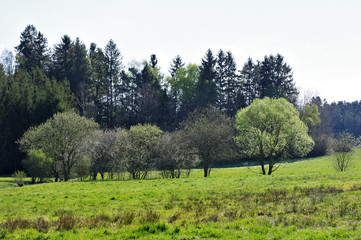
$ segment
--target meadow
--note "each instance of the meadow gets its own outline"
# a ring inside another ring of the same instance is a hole
[[[361,239],[361,206],[360,202],[361,192],[361,150],[354,153],[354,166],[345,172],[338,172],[333,168],[330,156],[284,163],[271,177],[253,173],[260,167],[217,168],[212,170],[210,178],[202,178],[202,170],[194,170],[189,178],[171,179],[162,179],[155,173],[151,176],[155,179],[137,180],[113,180],[79,181],[26,185],[20,188],[13,183],[11,178],[0,178],[0,239]]]

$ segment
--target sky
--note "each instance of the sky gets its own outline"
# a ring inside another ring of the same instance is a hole
[[[47,38],[50,47],[60,43],[61,37],[66,34],[74,40],[77,36],[88,46],[93,42],[103,49],[110,39],[114,40],[122,54],[124,65],[134,60],[138,61],[147,60],[151,54],[156,54],[162,72],[168,74],[170,62],[176,55],[180,55],[185,62],[199,64],[209,47],[215,54],[220,49],[233,52],[239,70],[250,56],[254,60],[262,60],[264,56],[278,53],[284,56],[285,60],[293,69],[295,83],[303,95],[318,95],[329,102],[361,100],[361,7],[361,0],[223,0],[61,0],[0,0],[0,52],[6,49],[12,50],[19,44],[21,32],[31,23]]]

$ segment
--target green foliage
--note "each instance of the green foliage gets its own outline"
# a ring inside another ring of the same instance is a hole
[[[17,171],[12,175],[14,179],[14,182],[20,187],[22,187],[24,184],[24,178],[26,178],[26,173],[23,171]]]
[[[312,148],[314,144],[313,140],[307,134],[307,126],[299,119],[297,110],[293,106],[293,105],[283,98],[279,99],[271,99],[267,97],[261,100],[257,99],[250,105],[246,108],[239,110],[236,116],[236,125],[238,132],[236,139],[243,155],[249,157],[254,157],[259,160],[262,170],[262,174],[266,174],[265,161],[269,161],[267,174],[271,175],[278,167],[274,168],[276,164],[286,157],[293,156],[305,156]]]
[[[231,119],[214,107],[211,106],[204,109],[198,109],[188,115],[188,117],[181,123],[183,138],[190,148],[193,148],[195,152],[198,156],[201,164],[204,170],[204,177],[209,176],[212,165],[217,161],[231,160],[234,155],[233,134],[234,132]]]
[[[338,171],[346,171],[352,164],[352,156],[354,152],[354,149],[356,141],[354,137],[349,133],[345,132],[343,132],[336,137],[336,139],[333,139],[331,146],[331,150],[334,158],[334,168]]]
[[[313,104],[311,105],[307,104],[300,112],[300,118],[308,127],[310,129],[320,124],[321,122],[320,117],[319,119],[320,114],[318,110],[318,109],[317,105]]]
[[[171,95],[173,96],[174,110],[175,113],[174,118],[176,125],[186,116],[186,114],[194,109],[196,105],[195,101],[196,85],[199,78],[199,70],[197,64],[189,64],[186,68],[182,67],[178,68],[172,77],[167,79],[167,80],[170,85]]]
[[[344,239],[357,238],[361,230],[358,223],[360,216],[359,194],[361,186],[358,180],[361,163],[355,160],[355,168],[349,169],[347,175],[335,171],[330,163],[332,156],[285,163],[278,171],[277,175],[265,177],[251,173],[248,168],[213,169],[212,178],[204,179],[202,170],[195,170],[190,178],[170,179],[155,179],[127,181],[108,180],[104,181],[77,181],[32,185],[21,188],[13,188],[0,189],[0,230],[7,239],[46,239],[60,238],[73,239],[172,239],[182,238],[191,239],[196,237],[226,239],[241,239],[246,237],[252,239],[276,238],[291,239],[307,239],[311,238],[322,239]],[[361,153],[358,149],[352,159],[359,159]],[[153,176],[158,176],[155,172]]]
[[[43,182],[44,178],[52,177],[51,176],[51,172],[52,174],[51,168],[53,161],[52,159],[47,157],[44,152],[40,149],[36,150],[35,149],[31,149],[29,153],[27,158],[22,161],[22,163],[29,176],[32,177],[32,183],[36,183],[35,182],[37,178],[39,182]]]
[[[143,125],[139,124],[140,125],[133,126],[126,132],[122,133],[121,137],[121,141],[127,141],[128,145],[125,145],[125,164],[127,171],[131,174],[133,179],[142,179],[146,178],[149,171],[153,168],[155,164],[154,157],[154,147],[157,141],[163,132],[160,128],[154,125],[146,124]]]
[[[52,168],[53,174],[57,180],[60,178],[66,181],[72,177],[73,171],[75,166],[82,161],[82,156],[81,151],[83,142],[87,136],[99,127],[94,121],[80,116],[73,112],[57,113],[49,120],[39,126],[30,128],[19,141],[20,146],[23,151],[28,153],[32,150],[42,149],[45,154],[53,160]]]
[[[97,175],[99,172],[103,178],[106,171],[107,172],[112,173],[117,170],[121,168],[119,159],[117,157],[117,132],[114,130],[97,130],[87,137],[84,147],[90,158],[90,171],[94,180],[96,180]]]
[[[16,71],[15,75],[2,76],[0,71],[0,139],[0,147],[2,154],[0,154],[0,163],[2,166],[0,169],[1,174],[13,172],[20,167],[20,161],[24,158],[23,154],[19,151],[17,144],[15,143],[24,133],[30,126],[37,125],[45,121],[57,112],[62,112],[72,107],[73,98],[69,93],[69,88],[67,84],[58,82],[54,79],[49,79],[42,70],[36,69],[30,73],[25,70],[21,69]]]

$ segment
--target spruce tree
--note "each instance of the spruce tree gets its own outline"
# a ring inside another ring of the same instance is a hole
[[[210,104],[215,105],[217,101],[217,89],[215,81],[216,77],[216,69],[215,71],[216,60],[211,49],[208,49],[205,56],[202,60],[200,68],[200,76],[196,89],[196,98],[197,106],[201,107],[205,107]]]
[[[41,32],[38,32],[34,25],[28,25],[25,29],[21,34],[20,39],[20,44],[15,48],[18,54],[17,59],[18,64],[19,68],[26,69],[29,73],[36,67],[42,70],[48,70],[49,60],[49,52],[47,44],[47,40]]]
[[[171,75],[171,77],[175,77],[174,76],[179,68],[183,67],[185,64],[182,59],[178,54],[174,59],[173,58],[170,66],[169,71],[169,72]]]

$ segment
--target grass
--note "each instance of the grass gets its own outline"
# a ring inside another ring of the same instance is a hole
[[[0,239],[241,239],[360,239],[361,233],[361,206],[359,202],[361,194],[361,150],[354,155],[354,167],[346,172],[335,172],[330,157],[324,157],[283,164],[279,170],[269,177],[252,173],[248,168],[231,168],[213,169],[210,178],[203,178],[201,169],[193,171],[190,178],[172,179],[81,181],[29,185],[19,188],[11,182],[11,178],[0,178]]]

